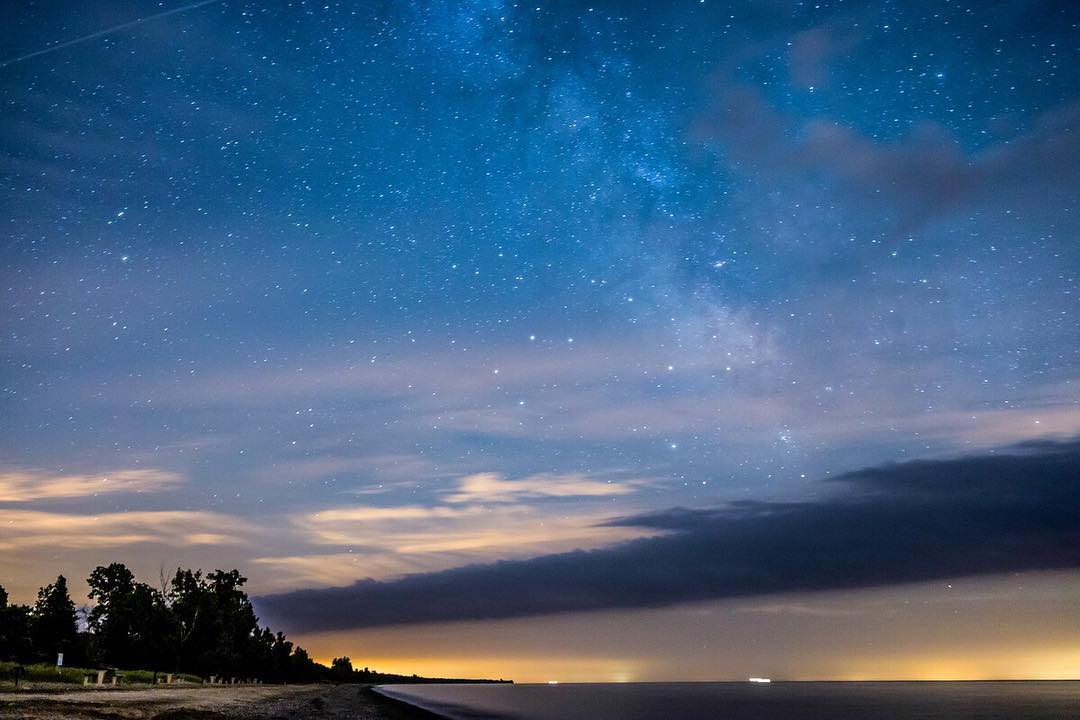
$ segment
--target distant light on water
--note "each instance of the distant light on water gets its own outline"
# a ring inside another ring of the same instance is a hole
[[[747,680],[752,683],[771,683],[771,678],[755,677],[751,677]]]
[[[546,682],[549,685],[557,685],[560,683],[556,680],[550,680]]]

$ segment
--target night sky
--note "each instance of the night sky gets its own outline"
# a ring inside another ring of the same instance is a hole
[[[1080,4],[1048,1],[654,2],[102,2],[23,1],[6,9],[0,47],[0,582],[21,603],[63,571],[78,592],[93,565],[123,560],[149,581],[175,565],[241,567],[263,617],[327,658],[342,652],[384,670],[596,680],[745,677],[739,657],[754,659],[760,674],[812,677],[1080,676],[1080,189]]]

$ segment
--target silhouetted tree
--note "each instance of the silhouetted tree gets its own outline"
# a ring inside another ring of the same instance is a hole
[[[0,586],[0,659],[55,661],[57,651],[65,653],[65,664],[75,664],[88,658],[95,664],[129,669],[174,670],[229,677],[260,677],[267,682],[368,681],[411,681],[403,676],[386,676],[367,670],[355,671],[349,657],[334,658],[331,668],[313,661],[305,649],[294,645],[284,634],[260,625],[244,586],[247,581],[238,570],[204,572],[178,568],[170,581],[162,573],[160,590],[140,582],[122,562],[96,567],[87,580],[93,605],[85,613],[87,632],[79,634],[76,608],[69,597],[66,579],[60,575],[54,583],[40,589],[35,607],[11,605],[6,590]]]
[[[168,595],[173,627],[172,634],[178,666],[199,668],[202,673],[223,675],[271,668],[274,664],[273,635],[268,630],[260,630],[257,617],[243,588],[247,580],[236,570],[227,571],[215,570],[204,577],[202,571],[178,570],[169,586]]]
[[[43,661],[55,661],[57,653],[64,653],[69,656],[69,661],[74,659],[80,644],[75,607],[69,596],[65,576],[59,575],[55,583],[40,588],[38,598],[30,614],[30,633],[34,653]]]
[[[109,664],[126,665],[132,653],[131,610],[129,599],[134,590],[134,574],[121,563],[113,563],[108,566],[97,566],[86,580],[90,588],[89,596],[95,603],[88,615],[87,621],[94,638],[94,650],[101,660]]]
[[[201,669],[205,666],[207,649],[213,638],[213,611],[209,588],[200,571],[178,568],[175,575],[168,585],[168,596],[173,623],[172,638],[177,671],[183,667],[197,667]]]
[[[321,671],[325,671],[326,667],[318,664],[314,662],[303,648],[296,646],[290,659],[290,677],[293,682],[312,682],[318,679]]]
[[[226,571],[216,570],[207,575],[209,589],[211,593],[215,624],[215,642],[210,664],[217,671],[224,673],[237,670],[246,660],[251,648],[253,635],[258,632],[258,621],[247,595],[242,589],[247,579],[236,570]]]
[[[278,632],[274,639],[271,654],[272,659],[270,680],[276,682],[283,682],[288,680],[291,676],[291,656],[293,647],[293,643],[287,640],[285,636],[282,632]]]
[[[352,679],[353,671],[353,667],[350,658],[347,656],[339,658],[334,658],[331,663],[330,672],[333,679],[344,682]]]
[[[8,595],[5,589],[0,585],[0,660],[20,660],[29,659],[32,655],[32,642],[30,626],[30,608],[24,605],[10,605]]]
[[[108,664],[130,668],[162,670],[170,660],[169,634],[173,628],[169,610],[161,593],[148,585],[136,581],[131,571],[121,563],[113,563],[106,567],[100,566],[93,571],[87,581],[90,588],[89,597],[97,602],[88,614],[88,624],[94,639],[94,647],[100,659]]]

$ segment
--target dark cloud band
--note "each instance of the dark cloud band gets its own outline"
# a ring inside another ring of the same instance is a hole
[[[785,592],[854,588],[984,573],[1080,567],[1080,442],[1031,444],[977,457],[887,465],[850,473],[830,483],[843,492],[818,501],[788,504],[747,502],[710,510],[675,509],[621,520],[614,524],[665,530],[666,534],[593,551],[582,551],[419,574],[388,582],[362,581],[347,587],[299,591],[260,598],[256,606],[265,615],[291,631],[313,631],[428,622],[504,618],[584,610],[657,607],[681,602]]]

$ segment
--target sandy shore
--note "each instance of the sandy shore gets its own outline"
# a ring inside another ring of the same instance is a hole
[[[59,718],[78,720],[418,720],[434,720],[437,716],[381,696],[366,686],[351,685],[329,686],[296,686],[199,687],[126,690],[75,690],[56,692],[0,692],[0,718],[19,720],[53,720]]]

